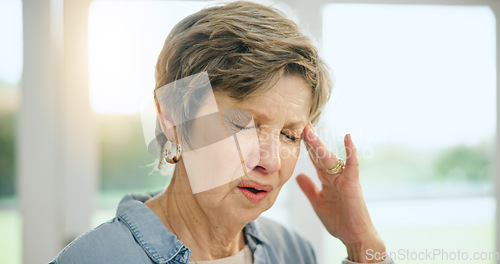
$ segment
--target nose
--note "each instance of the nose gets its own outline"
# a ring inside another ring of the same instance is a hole
[[[280,146],[279,145],[279,133],[277,136],[273,133],[265,133],[261,132],[259,135],[259,149],[260,159],[257,165],[264,173],[269,174],[279,171],[281,166],[281,162],[279,150]]]

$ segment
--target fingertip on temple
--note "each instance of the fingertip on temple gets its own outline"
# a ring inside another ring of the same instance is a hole
[[[351,134],[346,134],[344,140],[346,144],[348,143],[352,143],[352,139]]]

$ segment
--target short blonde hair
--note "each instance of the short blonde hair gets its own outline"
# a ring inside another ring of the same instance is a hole
[[[283,74],[295,74],[301,76],[311,88],[313,101],[310,111],[310,120],[315,124],[331,94],[332,84],[326,66],[319,56],[317,50],[310,39],[305,35],[301,33],[296,24],[277,9],[252,2],[239,1],[203,9],[185,18],[174,27],[168,36],[157,61],[155,77],[157,89],[167,84],[188,76],[207,71],[213,91],[218,91],[238,100],[243,100],[251,96],[256,95],[270,88]],[[174,113],[183,115],[183,120],[190,120],[197,113],[189,113],[182,109],[172,109]],[[199,102],[201,98],[189,98],[184,104]],[[162,147],[166,139],[161,140],[156,139]],[[187,131],[181,131],[182,135]]]

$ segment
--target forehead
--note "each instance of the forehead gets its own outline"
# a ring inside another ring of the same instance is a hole
[[[215,98],[220,109],[238,108],[251,112],[255,119],[262,123],[279,123],[285,126],[304,126],[308,123],[310,110],[312,103],[312,92],[310,86],[300,77],[296,75],[284,75],[269,89],[264,93],[242,100],[237,100],[218,92],[215,92]]]

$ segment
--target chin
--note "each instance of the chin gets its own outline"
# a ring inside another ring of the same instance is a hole
[[[237,221],[242,224],[245,225],[250,222],[255,220],[265,211],[259,210],[256,209],[258,208],[254,208],[252,209],[247,209],[241,210],[241,213],[236,216],[238,218]]]
[[[241,208],[235,211],[239,211],[238,216],[242,219],[240,220],[246,223],[256,220],[260,215],[271,208],[274,203],[275,199],[267,199],[263,201],[257,206],[253,206]]]

